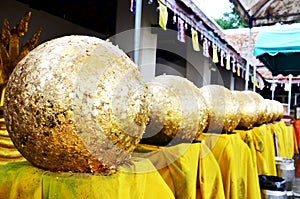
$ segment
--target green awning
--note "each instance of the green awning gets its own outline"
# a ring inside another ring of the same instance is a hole
[[[254,47],[254,55],[271,71],[273,76],[280,74],[287,75],[291,74],[295,76],[300,75],[300,27],[295,27],[293,28],[283,29],[277,28],[273,30],[259,32]]]

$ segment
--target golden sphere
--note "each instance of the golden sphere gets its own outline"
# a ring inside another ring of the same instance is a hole
[[[222,133],[232,132],[237,126],[240,120],[240,115],[238,111],[239,107],[237,100],[234,95],[232,95],[231,91],[225,87],[220,85],[207,85],[200,88],[200,92],[204,97],[206,103],[208,107],[209,115],[208,132],[213,133],[219,133],[224,132]]]
[[[18,63],[9,80],[5,96],[4,109],[6,123],[9,134],[15,146],[27,160],[37,167],[53,171],[92,172],[104,174],[110,174],[120,164],[129,160],[130,154],[139,142],[145,129],[148,118],[148,107],[146,101],[146,86],[141,82],[140,74],[136,66],[123,51],[111,43],[95,37],[80,35],[71,35],[54,39],[39,45]]]
[[[268,123],[272,123],[277,117],[277,109],[275,105],[273,100],[268,99],[264,99],[264,103],[265,103],[267,108],[266,111],[266,118],[265,122]]]
[[[254,99],[255,102],[257,107],[258,113],[257,121],[255,125],[260,125],[267,122],[267,104],[265,102],[263,97],[259,94],[253,91],[247,90],[249,91],[242,91]]]
[[[201,95],[198,88],[193,83],[187,79],[182,77],[171,75],[162,75],[154,78],[146,83],[148,88],[149,106],[149,123],[146,128],[146,130],[140,143],[144,143],[158,145],[174,145],[183,142],[191,142],[200,135],[207,126],[208,114],[207,108]]]
[[[239,129],[251,129],[253,126],[257,121],[258,113],[257,106],[255,100],[245,93],[241,91],[232,91],[233,95],[235,96],[238,101],[239,105],[239,112],[241,116],[238,126]]]
[[[282,118],[284,114],[284,108],[282,104],[278,101],[274,100],[271,100],[272,104],[274,111],[273,109],[274,114],[272,120],[273,118],[273,121],[279,120],[282,119]]]

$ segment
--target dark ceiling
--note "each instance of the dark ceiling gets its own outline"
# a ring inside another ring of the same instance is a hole
[[[28,5],[32,8],[37,10],[41,10],[62,18],[69,21],[107,36],[115,34],[116,8],[117,10],[117,0],[42,0],[18,0],[18,1]]]

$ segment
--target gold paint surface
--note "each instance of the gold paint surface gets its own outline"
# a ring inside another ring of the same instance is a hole
[[[205,102],[198,89],[192,82],[185,78],[172,75],[160,75],[147,82],[149,107],[149,123],[146,128],[146,131],[141,142],[156,145],[171,145],[182,142],[191,142],[200,135],[207,126],[208,118],[208,111]]]
[[[237,101],[238,99],[239,107],[239,112],[241,116],[241,119],[238,125],[238,128],[245,129],[251,129],[253,126],[257,121],[258,113],[257,106],[255,100],[245,93],[241,91],[231,91],[236,97]]]
[[[225,87],[220,85],[205,85],[199,89],[201,94],[203,95],[208,108],[209,117],[208,132],[213,133],[221,133],[221,132],[225,133],[232,132],[236,128],[240,121],[239,106],[238,102],[234,95],[232,95],[231,91]]]
[[[276,104],[278,113],[278,118],[277,116],[276,120],[279,120],[283,118],[284,114],[284,106],[278,101],[274,100],[275,104]]]
[[[30,52],[18,63],[9,80],[5,96],[4,113],[9,134],[14,144],[24,157],[34,165],[41,168],[54,171],[91,172],[106,174],[112,173],[118,165],[130,160],[130,154],[139,142],[146,127],[148,116],[148,107],[146,103],[146,88],[140,79],[139,72],[136,66],[127,56],[124,52],[109,42],[90,36],[71,35],[54,39],[41,44]]]
[[[255,101],[257,107],[258,113],[257,120],[255,125],[259,125],[258,126],[262,124],[267,123],[268,118],[267,114],[268,110],[267,110],[268,108],[266,103],[263,97],[259,94],[253,91],[247,90],[249,91],[241,91],[244,93],[248,95]]]

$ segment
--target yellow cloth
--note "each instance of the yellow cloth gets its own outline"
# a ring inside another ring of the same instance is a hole
[[[191,28],[192,40],[192,44],[194,51],[200,51],[199,43],[198,38],[198,34],[197,30],[196,30],[193,28]]]
[[[219,62],[217,48],[216,44],[213,44],[213,60],[212,58],[213,63],[218,63]]]
[[[250,150],[253,163],[253,165],[257,170],[258,173],[257,163],[256,152],[256,148],[254,144],[253,134],[252,130],[234,130],[234,133],[238,133],[241,137],[242,140],[246,143]]]
[[[224,194],[220,169],[213,155],[204,143],[196,143],[194,144],[181,144],[169,147],[159,147],[148,145],[139,145],[136,150],[145,153],[135,153],[136,156],[146,157],[150,159],[175,195],[175,198],[180,199],[193,199],[198,198],[205,199],[216,198],[220,199],[224,198]],[[199,171],[198,176],[197,178],[197,172]]]
[[[281,133],[283,138],[285,152],[284,153],[285,156],[284,157],[291,159],[293,158],[294,154],[294,129],[292,125],[288,126],[286,125],[284,121],[279,121],[281,122],[278,122],[274,125],[278,125],[281,129]]]
[[[278,149],[278,156],[281,157],[287,158],[291,158],[294,156],[292,155],[291,157],[291,151],[293,151],[292,146],[293,148],[293,138],[289,135],[290,131],[288,131],[284,122],[282,121],[270,125],[273,132],[274,133],[276,132],[277,137]]]
[[[9,162],[22,161],[26,160],[25,159],[19,152],[15,147],[6,129],[4,117],[2,115],[0,118],[0,165],[3,165]],[[3,106],[4,100],[5,88],[4,88],[1,93],[0,103],[0,107]]]
[[[238,63],[237,70],[237,76],[240,76],[240,69],[241,67]]]
[[[275,176],[277,175],[275,159],[275,150],[274,145],[273,134],[271,130],[271,127],[265,124],[262,125],[258,127],[254,127],[252,130],[252,133],[256,150],[257,167],[259,176],[260,175],[271,175]]]
[[[119,172],[109,176],[105,176],[93,174],[61,172],[51,172],[42,170],[32,166],[29,162],[25,161],[20,162],[8,163],[0,167],[0,198],[11,199],[18,198],[27,199],[45,199],[49,198],[70,199],[68,198],[84,199],[88,198],[95,199],[106,199],[110,198],[115,199],[119,198],[122,199],[145,198],[149,199],[158,198],[174,198],[173,194],[159,174],[148,159],[136,159],[133,166],[122,166]],[[140,170],[144,169],[149,172],[137,172],[133,173],[135,169]]]
[[[257,199],[261,198],[258,178],[257,171],[253,163],[250,150],[246,144],[242,140],[239,134],[220,134],[222,135],[205,133],[200,136],[201,140],[205,140],[205,142],[208,147],[214,155],[219,165],[221,171],[225,196],[225,198],[230,199],[249,199],[253,198]]]
[[[167,30],[168,13],[167,7],[159,1],[158,0],[159,6],[159,25],[160,25],[162,29]]]
[[[210,149],[206,146],[205,141],[203,141],[201,145],[200,153],[199,166],[199,188],[197,185],[197,199],[210,199],[215,198],[220,199],[225,198],[223,185],[221,171],[219,165]]]

